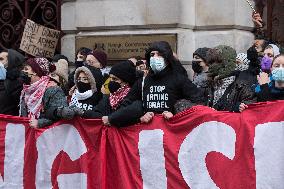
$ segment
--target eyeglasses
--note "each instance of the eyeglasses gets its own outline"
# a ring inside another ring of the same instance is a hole
[[[84,82],[85,82],[85,83],[89,81],[87,77],[78,77],[77,80],[77,82],[81,82],[79,81]]]

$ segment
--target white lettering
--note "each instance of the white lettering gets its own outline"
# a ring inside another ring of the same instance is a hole
[[[36,144],[38,152],[38,157],[36,167],[36,188],[47,189],[52,188],[51,177],[51,170],[53,162],[57,155],[62,151],[66,152],[70,157],[71,160],[73,161],[80,158],[80,156],[87,152],[87,149],[79,133],[74,126],[68,124],[64,124],[44,131],[38,139]]]
[[[284,164],[284,147],[283,143],[284,139],[284,122],[273,122],[257,125],[255,131],[254,150],[255,158],[256,180],[256,188],[283,188],[284,172],[283,166]]]
[[[180,148],[178,156],[179,166],[184,179],[188,185],[191,189],[200,188],[209,188],[211,189],[218,188],[215,183],[211,179],[206,167],[205,159],[207,154],[212,151],[219,152],[231,159],[235,156],[235,148],[236,136],[235,132],[232,127],[220,122],[213,121],[211,122],[207,122],[200,125],[191,132],[185,139]]]
[[[139,141],[138,145],[140,158],[140,164],[143,181],[143,188],[148,188],[163,189],[167,188],[167,181],[165,165],[165,161],[163,143],[163,131],[159,129],[156,130],[142,131],[139,134]]]
[[[7,189],[19,189],[23,188],[23,180],[24,158],[25,136],[25,126],[21,124],[15,124],[9,123],[6,128],[5,143],[5,149],[4,170],[4,180],[0,175],[0,188]]]

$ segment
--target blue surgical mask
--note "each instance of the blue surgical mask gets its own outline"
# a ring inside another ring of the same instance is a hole
[[[284,68],[282,67],[278,68],[277,68],[272,71],[272,76],[273,80],[278,81],[284,81]]]
[[[151,57],[150,60],[150,66],[154,73],[157,73],[163,70],[166,66],[165,61],[163,57]]]
[[[6,69],[2,63],[1,61],[0,64],[0,80],[5,80],[6,78],[6,74],[7,70]]]

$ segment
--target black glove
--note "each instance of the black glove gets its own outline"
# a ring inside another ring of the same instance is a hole
[[[59,107],[58,109],[57,107],[56,113],[57,117],[69,120],[74,119],[72,118],[76,115],[75,114],[74,110],[69,107]]]
[[[76,114],[74,115],[82,116],[84,114],[84,110],[74,105],[69,107],[73,110],[73,112]]]

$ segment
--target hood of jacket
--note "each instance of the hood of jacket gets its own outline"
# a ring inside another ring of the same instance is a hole
[[[78,68],[77,68],[74,75],[74,80],[76,87],[78,83],[77,80],[78,77],[81,72],[84,72],[89,80],[91,87],[91,88],[93,92],[97,92],[96,80],[95,79],[92,73],[87,67],[83,66]]]

